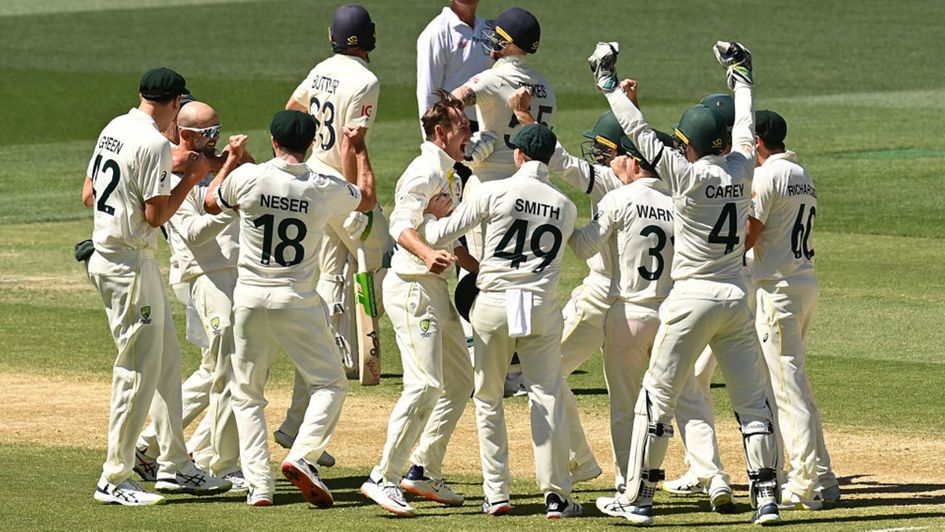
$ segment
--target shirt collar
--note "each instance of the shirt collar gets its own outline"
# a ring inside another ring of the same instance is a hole
[[[156,130],[160,131],[154,119],[151,115],[140,110],[141,109],[133,108],[129,111],[128,115],[137,120],[148,123],[153,126]]]
[[[434,143],[430,141],[424,141],[421,145],[421,153],[437,158],[440,170],[444,172],[453,167],[455,162],[447,153]]]
[[[342,60],[347,60],[354,61],[361,64],[363,67],[368,68],[367,62],[363,59],[357,56],[342,54],[339,53],[335,55]]]
[[[506,56],[499,59],[494,63],[494,67],[497,67],[501,65],[506,63],[510,63],[518,66],[522,66],[527,65],[527,61],[525,55],[509,55],[511,56]]]
[[[796,153],[787,149],[785,152],[772,154],[765,161],[762,166],[766,165],[775,161],[781,160],[796,161]]]
[[[533,160],[524,162],[514,176],[520,176],[533,178],[547,183],[549,180],[549,169],[547,165],[540,161]]]
[[[303,163],[290,163],[278,157],[274,157],[268,163],[276,168],[296,176],[300,176],[303,175],[309,171],[309,167]]]
[[[660,179],[656,177],[642,177],[632,182],[633,183],[637,183],[641,186],[656,190],[663,191],[669,190],[666,183]]]

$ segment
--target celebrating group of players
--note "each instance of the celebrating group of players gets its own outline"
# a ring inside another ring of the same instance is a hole
[[[160,492],[200,495],[245,489],[250,506],[271,506],[276,485],[269,462],[264,390],[275,355],[285,350],[297,368],[292,406],[274,438],[289,451],[280,470],[316,507],[332,506],[333,498],[317,469],[335,463],[326,449],[339,419],[348,386],[345,367],[357,366],[351,307],[351,264],[374,274],[394,330],[403,365],[403,391],[391,415],[382,457],[360,488],[363,494],[397,516],[416,515],[403,491],[450,506],[465,502],[442,479],[447,444],[471,394],[475,408],[487,515],[511,513],[508,439],[502,402],[511,363],[516,357],[529,402],[537,481],[551,518],[578,516],[583,509],[571,496],[572,485],[603,474],[586,441],[567,376],[602,347],[609,399],[616,496],[597,499],[599,511],[641,524],[653,522],[653,492],[706,493],[717,512],[737,509],[718,453],[708,387],[717,362],[722,370],[744,441],[754,523],[777,523],[784,507],[818,509],[840,497],[805,371],[806,340],[819,291],[811,241],[817,194],[810,176],[785,147],[786,122],[774,111],[754,111],[751,53],[741,44],[719,41],[713,49],[734,95],[713,94],[685,110],[670,136],[650,128],[639,111],[636,81],[616,78],[617,43],[599,43],[589,59],[596,86],[611,106],[590,129],[584,159],[570,155],[551,132],[557,108],[553,87],[526,60],[540,48],[540,26],[533,13],[512,7],[488,22],[476,16],[477,0],[453,0],[418,37],[417,95],[424,143],[397,182],[390,217],[380,211],[367,144],[377,110],[379,83],[367,66],[375,41],[374,24],[364,7],[346,4],[336,11],[330,32],[334,55],[316,65],[269,124],[274,158],[258,164],[246,150],[246,135],[233,135],[218,155],[220,121],[214,108],[191,97],[182,76],[166,68],[150,70],[141,78],[139,107],[109,123],[99,136],[83,187],[83,203],[94,210],[94,233],[85,257],[90,278],[101,294],[116,345],[107,457],[94,497],[104,503],[151,505],[165,500],[129,480],[133,470]],[[155,255],[157,228],[163,229],[172,249],[171,287],[188,309],[187,338],[203,348],[202,366],[180,386],[180,350]],[[591,270],[561,312],[556,300],[565,243]],[[665,481],[662,468],[675,414],[690,470],[678,480]],[[548,179],[553,173],[591,197],[592,222],[578,228],[576,206]],[[187,443],[182,428],[210,408]],[[447,286],[456,266],[461,266],[455,304]]]

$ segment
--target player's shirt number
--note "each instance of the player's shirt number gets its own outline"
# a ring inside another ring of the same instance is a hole
[[[724,205],[719,217],[707,238],[708,243],[725,244],[724,255],[733,251],[736,245],[740,244],[740,239],[737,234],[736,211],[735,203],[729,202]],[[726,236],[722,236],[722,232],[727,229]]]
[[[541,124],[547,126],[544,116],[549,115],[553,112],[552,106],[539,105],[536,121]],[[513,114],[507,126],[511,129],[517,127],[520,123],[514,113]],[[511,135],[507,134],[504,137],[504,142],[509,149],[513,150],[516,148],[510,144]]]
[[[527,220],[521,219],[515,219],[498,244],[494,253],[494,257],[509,260],[511,268],[518,269],[520,265],[528,260],[528,256],[525,250],[526,242],[528,242],[530,251],[534,256],[543,260],[533,269],[536,273],[541,272],[555,259],[561,247],[563,237],[561,231],[556,226],[549,224],[538,225],[529,235],[529,225]],[[542,247],[542,238],[547,234],[551,235],[551,245],[547,249]],[[515,239],[511,251],[505,250]]]
[[[643,278],[649,281],[654,281],[660,278],[665,268],[665,261],[662,252],[668,240],[665,231],[660,227],[656,225],[649,225],[644,227],[640,234],[642,237],[647,238],[651,235],[655,235],[657,238],[656,244],[648,250],[649,255],[655,257],[656,262],[655,267],[652,271],[643,266],[638,267],[638,271]]]
[[[258,218],[253,222],[255,227],[263,227],[263,239],[260,263],[264,265],[269,265],[273,257],[278,265],[285,267],[291,266],[302,261],[305,255],[305,251],[301,243],[307,233],[307,228],[301,220],[294,218],[283,218],[276,227],[274,215],[268,214]],[[286,260],[286,249],[293,249],[292,259]],[[273,249],[274,228],[279,240]]]
[[[324,151],[330,150],[334,145],[336,141],[336,132],[333,124],[335,117],[335,110],[331,101],[325,101],[323,105],[317,97],[310,97],[310,113],[315,120],[319,147]]]
[[[810,260],[815,256],[814,250],[810,248],[809,241],[813,227],[813,220],[816,214],[816,206],[811,206],[806,217],[806,226],[805,223],[805,212],[806,204],[801,204],[791,233],[791,249],[796,259],[804,258]]]
[[[96,205],[96,210],[103,212],[110,215],[114,215],[115,209],[106,203],[108,199],[119,183],[121,171],[118,163],[112,159],[105,159],[103,164],[103,155],[99,154],[96,158],[91,178],[93,182],[93,196],[97,198]],[[101,173],[110,172],[110,180],[100,195],[95,187],[101,167]]]

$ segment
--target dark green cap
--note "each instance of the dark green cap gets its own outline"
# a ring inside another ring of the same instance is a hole
[[[306,113],[294,110],[286,110],[275,113],[271,122],[269,129],[272,136],[280,146],[295,151],[306,151],[315,138],[317,126],[313,117]]]
[[[600,144],[619,151],[624,142],[630,142],[612,111],[607,111],[598,118],[592,129],[583,133],[584,137],[591,139]]]
[[[756,135],[764,140],[765,144],[770,147],[783,145],[787,134],[787,124],[783,117],[777,113],[769,110],[760,110],[755,113],[755,127]]]
[[[651,171],[655,171],[654,166],[644,158],[642,154],[633,143],[630,139],[625,137],[625,139],[622,143],[623,148],[629,156],[636,160],[644,170]],[[666,133],[657,130],[653,130],[659,140],[664,146],[673,147],[673,137]]]
[[[724,139],[727,134],[727,130],[722,115],[718,112],[702,104],[696,104],[686,110],[674,130],[674,136],[680,140],[688,146],[691,145],[699,154],[719,154],[726,144]]]
[[[139,86],[139,92],[145,99],[157,101],[169,100],[178,95],[189,94],[189,90],[186,87],[186,81],[180,74],[168,68],[161,67],[147,71],[142,77]]]
[[[533,123],[524,126],[511,136],[509,144],[519,149],[527,156],[531,159],[543,162],[548,163],[556,148],[557,140],[553,132],[545,126]]]
[[[729,130],[734,126],[735,118],[735,105],[733,97],[730,94],[719,93],[709,95],[703,98],[700,103],[719,112],[722,116]]]

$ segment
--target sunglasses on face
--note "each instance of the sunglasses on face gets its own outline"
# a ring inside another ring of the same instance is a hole
[[[215,138],[219,136],[222,127],[221,123],[217,125],[204,128],[195,128],[191,127],[179,126],[179,129],[184,130],[195,132],[200,134],[204,137],[209,138]]]

